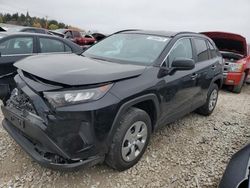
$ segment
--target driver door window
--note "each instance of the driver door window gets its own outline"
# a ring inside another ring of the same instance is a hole
[[[193,59],[193,54],[192,47],[190,39],[186,38],[184,39],[178,40],[173,47],[168,56],[167,61],[167,67],[171,67],[173,61],[177,58],[186,58]]]

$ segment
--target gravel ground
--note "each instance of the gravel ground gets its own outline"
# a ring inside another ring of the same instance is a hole
[[[245,86],[242,93],[239,95],[224,91],[220,93],[218,104],[213,114],[209,117],[205,117],[192,113],[188,115],[180,120],[165,127],[153,135],[149,146],[141,161],[134,167],[124,172],[118,172],[111,169],[105,165],[100,165],[75,172],[62,172],[54,171],[41,167],[29,157],[21,149],[8,135],[0,126],[0,187],[92,187],[158,187],[217,187],[224,170],[232,154],[249,142],[250,138],[250,133],[249,129],[250,121],[250,86]],[[0,112],[0,121],[3,118]]]

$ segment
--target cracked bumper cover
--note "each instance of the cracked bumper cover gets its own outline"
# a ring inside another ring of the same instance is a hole
[[[52,139],[49,136],[47,132],[47,128],[44,124],[43,120],[39,117],[33,114],[29,113],[25,114],[17,110],[2,106],[1,108],[5,118],[2,123],[4,128],[21,147],[36,161],[43,166],[48,167],[54,169],[76,169],[81,167],[85,167],[92,166],[103,161],[104,160],[104,156],[93,155],[93,156],[82,159],[73,157]],[[84,149],[89,149],[88,147]]]

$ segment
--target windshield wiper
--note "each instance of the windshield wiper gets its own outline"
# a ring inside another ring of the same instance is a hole
[[[104,58],[94,57],[90,57],[90,58],[103,61],[111,62],[111,61]]]

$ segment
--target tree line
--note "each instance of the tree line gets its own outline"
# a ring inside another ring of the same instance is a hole
[[[44,28],[48,29],[53,30],[61,28],[70,28],[72,27],[56,20],[48,20],[45,18],[33,17],[29,15],[29,12],[27,12],[26,15],[22,13],[21,14],[17,13],[12,14],[8,13],[2,14],[4,13],[0,13],[0,23],[12,24],[16,25],[27,26],[33,27]]]

